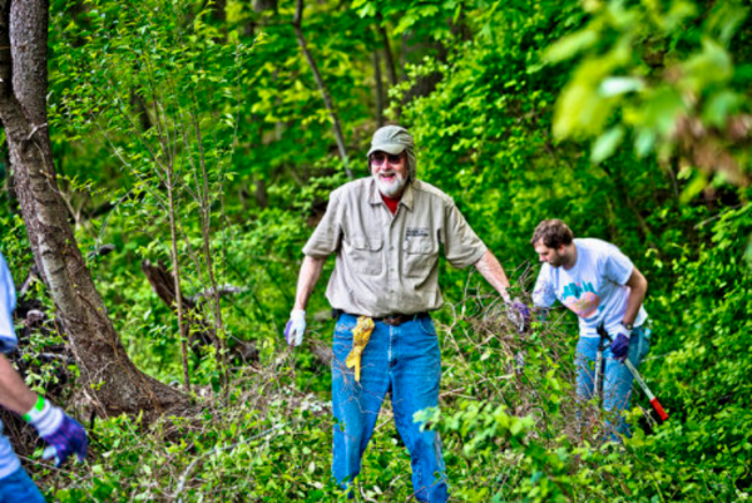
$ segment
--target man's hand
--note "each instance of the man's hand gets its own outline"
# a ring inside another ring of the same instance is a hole
[[[76,454],[79,462],[83,462],[86,455],[88,444],[88,437],[83,427],[75,420],[63,412],[60,408],[53,405],[40,396],[35,406],[22,417],[31,423],[48,445],[43,452],[43,459],[54,458],[55,463],[58,467],[68,459],[72,454]]]
[[[302,343],[303,337],[306,327],[305,310],[299,309],[295,309],[291,312],[290,319],[287,323],[284,333],[288,346],[298,346]]]
[[[514,299],[505,303],[507,316],[512,323],[514,323],[520,333],[524,332],[530,325],[531,317],[531,309],[517,298]]]
[[[624,362],[628,355],[631,336],[631,331],[622,324],[620,324],[617,329],[613,337],[613,342],[611,346],[611,352],[615,359],[621,362]]]

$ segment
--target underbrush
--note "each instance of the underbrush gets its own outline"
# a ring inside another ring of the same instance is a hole
[[[420,419],[441,432],[452,497],[457,501],[707,501],[748,499],[751,411],[731,408],[704,422],[682,422],[683,415],[675,414],[665,425],[652,425],[644,417],[645,398],[634,394],[630,416],[634,434],[621,445],[601,442],[603,417],[595,403],[579,404],[574,399],[573,339],[570,318],[563,312],[520,336],[496,304],[475,298],[441,311],[437,325],[442,342],[443,366],[441,411],[425,411]],[[165,418],[150,427],[125,417],[97,421],[91,429],[91,453],[87,465],[69,465],[59,470],[32,462],[35,479],[45,485],[48,498],[63,502],[100,501],[330,501],[345,497],[330,480],[332,429],[329,392],[312,392],[328,380],[329,369],[309,359],[305,345],[296,351],[284,349],[262,365],[238,368],[228,395],[218,395],[210,388],[198,388],[196,399],[203,412],[195,418]],[[409,456],[393,425],[388,403],[380,418],[357,484],[360,501],[409,501],[412,495]],[[718,451],[695,452],[707,448],[710,433],[718,440]]]

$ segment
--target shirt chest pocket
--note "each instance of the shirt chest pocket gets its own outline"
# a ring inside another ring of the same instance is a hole
[[[438,243],[429,238],[423,238],[417,239],[413,238],[405,241],[403,247],[405,262],[405,267],[404,272],[407,277],[414,278],[426,278],[434,267],[438,259]]]
[[[370,275],[380,275],[382,272],[383,257],[382,253],[383,243],[381,239],[373,238],[354,237],[350,240],[348,254],[349,261],[353,271],[361,274]]]

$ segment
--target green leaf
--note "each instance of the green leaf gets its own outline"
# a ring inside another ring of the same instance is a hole
[[[611,156],[622,142],[625,132],[624,128],[619,125],[613,127],[601,135],[595,142],[591,151],[591,162],[596,163],[596,164]]]
[[[593,46],[598,40],[598,34],[594,31],[590,29],[586,29],[564,37],[553,44],[544,52],[543,59],[550,63],[557,63],[571,58],[583,51]]]
[[[665,86],[653,92],[643,105],[640,114],[642,125],[654,130],[659,134],[666,136],[670,135],[674,128],[678,117],[685,109],[684,103],[677,91],[667,86]]]
[[[684,204],[686,204],[693,199],[707,186],[708,182],[707,175],[702,172],[698,171],[697,172],[692,180],[683,190],[680,195],[680,201]]]
[[[636,155],[640,158],[644,158],[654,147],[656,136],[652,130],[646,129],[642,129],[637,132],[634,146]]]
[[[642,90],[645,86],[642,80],[638,78],[628,77],[609,77],[602,81],[598,89],[599,94],[604,97],[611,97]]]
[[[740,95],[728,89],[725,89],[712,95],[703,109],[702,115],[703,121],[720,128],[724,127],[729,116],[736,111],[738,107],[742,105],[744,100]]]

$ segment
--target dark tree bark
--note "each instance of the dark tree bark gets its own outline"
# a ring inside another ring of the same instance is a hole
[[[269,204],[268,195],[265,180],[259,176],[254,182],[255,187],[254,194],[256,202],[259,208],[267,208]]]
[[[376,92],[376,107],[377,123],[380,128],[384,125],[384,119],[385,99],[382,81],[381,68],[381,64],[378,50],[374,50],[373,54],[374,76]]]
[[[109,318],[76,242],[57,183],[49,135],[46,122],[48,0],[0,0],[0,117],[5,127],[15,186],[37,269],[47,286],[55,304],[80,370],[82,387],[100,416],[143,413],[147,421],[167,411],[184,407],[189,403],[186,396],[142,373],[131,362]]]
[[[389,36],[380,12],[377,16],[377,21],[376,28],[382,40],[385,62],[389,85],[389,89],[398,85],[398,79],[393,54],[389,40]],[[393,109],[394,117],[398,121],[401,114],[401,108],[398,103]],[[387,107],[386,99],[383,97],[384,105],[383,109]],[[379,74],[378,78],[380,86],[381,79]],[[378,125],[382,125],[381,121]]]
[[[377,29],[382,39],[385,59],[385,63],[390,86],[394,88],[398,83],[397,75],[392,51],[387,30],[384,24],[382,15],[379,13],[377,16]]]
[[[277,0],[252,0],[252,7],[256,13],[260,13],[266,11],[272,11],[275,15],[278,10],[278,5]]]
[[[330,115],[332,122],[332,126],[339,152],[343,162],[345,171],[349,179],[353,179],[354,175],[350,168],[344,139],[338,115],[334,107],[330,96],[317,65],[307,45],[302,28],[302,19],[304,7],[303,0],[296,0],[296,10],[293,21],[293,25],[299,45],[311,69],[326,107]]]
[[[18,214],[19,210],[15,188],[11,174],[10,160],[8,155],[7,140],[0,146],[0,161],[3,165],[0,169],[0,187],[5,185],[8,196],[8,212],[11,214]],[[0,121],[0,129],[4,129],[2,124]]]
[[[227,22],[227,13],[226,15],[227,1],[225,0],[215,0],[212,6],[212,18],[216,21],[223,24]]]

